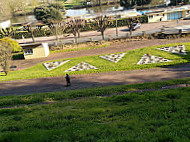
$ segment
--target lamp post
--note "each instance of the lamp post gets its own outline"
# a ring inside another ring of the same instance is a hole
[[[118,15],[115,16],[116,22],[116,35],[118,38],[118,18],[117,20],[118,16]]]

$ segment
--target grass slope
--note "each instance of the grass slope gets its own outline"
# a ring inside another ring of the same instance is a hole
[[[0,110],[0,141],[31,141],[35,142],[46,141],[64,141],[68,142],[81,141],[85,142],[94,141],[102,141],[106,142],[119,141],[148,142],[146,141],[155,142],[164,142],[168,141],[177,142],[185,142],[190,141],[190,126],[189,128],[190,120],[190,107],[189,103],[190,99],[190,88],[182,88],[159,91],[124,94],[120,95],[120,92],[133,89],[152,88],[157,88],[163,85],[168,85],[182,83],[187,83],[190,79],[186,79],[182,80],[175,80],[171,81],[141,84],[125,86],[118,86],[74,91],[64,92],[59,92],[39,94],[34,94],[35,97],[40,96],[42,100],[46,95],[49,97],[66,96],[56,103],[43,105],[42,104],[1,109]],[[16,97],[25,97],[25,101],[29,100],[33,97],[29,95],[28,98],[25,96],[0,97],[1,101],[8,100],[14,102]],[[101,97],[102,95],[106,95],[112,92],[118,93],[117,95],[108,97]],[[22,104],[19,102],[15,102],[14,106]],[[1,107],[4,106],[1,102]],[[79,99],[73,99],[77,97]],[[72,100],[68,100],[69,97]]]
[[[83,57],[74,58],[70,58],[71,61],[63,65],[58,68],[51,71],[46,70],[46,69],[41,63],[28,69],[10,72],[8,76],[4,76],[4,73],[0,73],[0,81],[16,80],[23,79],[27,79],[38,78],[47,77],[60,76],[64,75],[64,71],[76,65],[82,61],[86,62],[98,68],[98,70],[88,70],[82,71],[70,72],[69,74],[73,75],[74,74],[86,74],[102,72],[119,71],[123,71],[141,69],[148,69],[158,67],[162,67],[170,65],[174,65],[179,64],[188,63],[190,59],[190,53],[189,55],[190,47],[190,43],[179,43],[186,45],[186,49],[188,53],[188,55],[187,56],[169,53],[155,49],[161,47],[179,45],[177,44],[172,44],[149,47],[141,49],[133,50],[126,52],[126,54],[117,64],[103,59],[98,56],[100,55]],[[141,58],[146,53],[157,56],[166,58],[172,60],[173,62],[164,63],[160,63],[145,65],[137,65],[137,63]]]

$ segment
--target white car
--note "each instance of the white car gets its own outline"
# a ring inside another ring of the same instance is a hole
[[[133,25],[131,26],[133,26],[132,30],[135,30],[140,28],[141,27],[141,23],[133,23]]]

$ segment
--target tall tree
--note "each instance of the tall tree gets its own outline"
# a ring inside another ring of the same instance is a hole
[[[139,6],[143,6],[149,4],[150,4],[151,0],[136,0],[136,5]]]
[[[12,40],[13,39],[7,38],[3,38],[5,39],[1,39],[0,42],[0,63],[2,67],[4,72],[5,72],[5,75],[7,75],[10,70],[10,64],[12,56],[12,52],[17,52],[22,50],[22,49],[17,42]]]
[[[7,75],[10,70],[10,63],[12,55],[11,57],[11,51],[7,44],[3,43],[0,43],[0,62],[4,72],[5,72],[6,77]]]
[[[75,43],[77,43],[77,35],[78,33],[78,38],[80,38],[80,32],[83,27],[84,29],[84,27],[86,23],[84,19],[80,19],[76,18],[71,20],[68,22],[68,26],[67,29],[71,32],[72,32],[75,38]]]
[[[62,35],[66,30],[67,26],[65,22],[63,21],[53,21],[49,24],[48,25],[48,26],[53,35],[57,36],[56,37],[56,41],[60,40],[59,39],[59,35]]]
[[[120,5],[126,8],[129,8],[135,6],[133,5],[142,6],[148,4],[152,1],[150,0],[120,0]]]
[[[91,24],[95,26],[93,27],[99,32],[101,32],[102,37],[103,41],[105,39],[104,34],[104,33],[108,26],[112,24],[113,23],[111,19],[111,17],[105,15],[104,17],[103,15],[94,19],[95,23],[96,24]]]
[[[138,17],[130,17],[126,19],[126,24],[130,32],[130,37],[132,35],[133,25],[135,23],[141,22],[140,21]]]
[[[30,26],[32,25],[23,25],[23,27],[27,32],[31,34],[32,40],[34,42],[35,42],[34,33],[34,29]]]
[[[126,8],[128,8],[133,7],[136,3],[136,1],[134,0],[120,0],[120,5]]]
[[[50,21],[57,20],[62,20],[63,18],[62,13],[58,10],[53,7],[45,6],[38,6],[40,7],[36,7],[34,10],[34,14],[37,20],[41,20],[42,21],[46,24],[48,24],[52,22]]]

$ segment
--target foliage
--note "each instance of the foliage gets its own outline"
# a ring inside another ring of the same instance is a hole
[[[150,47],[128,51],[126,52],[127,54],[116,64],[112,62],[103,59],[99,57],[99,55],[83,57],[71,58],[69,59],[69,63],[63,65],[58,68],[51,71],[46,70],[42,63],[39,64],[34,66],[27,69],[10,72],[8,77],[6,77],[0,76],[0,81],[14,80],[25,79],[40,78],[45,77],[62,76],[64,71],[76,65],[82,61],[86,62],[98,68],[97,70],[88,70],[72,72],[68,73],[71,75],[78,74],[83,74],[98,73],[102,72],[119,71],[135,70],[140,69],[148,69],[152,68],[161,67],[172,66],[172,65],[188,63],[190,60],[190,53],[189,55],[190,49],[190,43],[176,43],[174,44],[162,45]],[[141,65],[137,65],[138,62],[144,54],[148,54],[146,53],[157,56],[172,60],[172,62],[157,63],[153,64]],[[180,45],[178,44],[187,46],[186,47],[187,54],[186,56],[182,55],[174,54],[157,50],[157,48],[173,46]],[[61,61],[64,59],[61,59],[57,61]]]
[[[54,3],[49,4],[48,8],[49,7],[52,7],[59,10],[63,12],[65,11],[65,7],[63,3],[59,3],[58,2]]]
[[[33,29],[33,36],[35,37],[39,37],[50,36],[51,35],[52,37],[53,33],[49,30],[51,29]],[[26,31],[17,31],[12,37],[12,38],[17,39],[22,39],[23,37],[26,38],[32,38],[32,37],[31,33],[30,33]]]
[[[7,75],[10,70],[10,63],[12,56],[12,52],[18,52],[22,50],[22,49],[17,42],[9,38],[4,38],[0,40],[0,63],[2,67],[4,72],[5,72],[6,76],[7,76]]]
[[[130,87],[134,90],[138,90],[138,87],[130,86],[114,86],[116,87],[88,89],[73,91],[55,92],[51,93],[37,94],[26,96],[9,96],[1,97],[1,103],[14,103],[13,108],[5,108],[0,110],[0,141],[136,141],[134,142],[143,141],[162,142],[169,141],[189,141],[190,130],[188,124],[190,123],[189,116],[190,108],[189,104],[190,90],[189,88],[180,88],[161,91],[157,91],[134,93],[123,93],[122,90],[127,91]],[[31,98],[35,99],[30,103],[35,103],[41,100],[46,104],[37,104],[29,106],[20,106],[22,101],[27,105]],[[50,104],[48,102],[57,97],[63,97],[61,101]],[[117,92],[115,96],[106,96],[108,94],[113,92]],[[77,97],[82,99],[68,100],[69,96],[74,98]],[[140,84],[137,86],[145,86],[151,84]],[[159,85],[159,83],[155,83],[155,86]],[[117,88],[121,88],[120,92]],[[84,94],[87,96],[80,96]],[[103,96],[105,97],[97,97],[99,96]],[[92,95],[95,97],[90,97]]]
[[[3,69],[3,72],[4,70],[6,77],[9,71],[10,71],[10,67],[11,53],[11,49],[8,44],[7,42],[1,40],[0,43],[0,63]]]
[[[17,52],[22,51],[22,49],[18,43],[18,42],[15,41],[9,38],[2,38],[4,39],[0,39],[0,42],[6,44],[8,47],[9,48],[11,49],[11,52]]]
[[[150,0],[120,0],[120,5],[126,7],[124,8],[129,8],[135,6],[133,5],[142,6],[148,4],[152,1]]]
[[[40,7],[36,7],[34,10],[34,14],[37,20],[41,20],[42,21],[46,24],[51,23],[51,21],[57,20],[61,20],[63,18],[61,12],[53,7],[43,6],[38,6]]]
[[[137,6],[141,6],[145,5],[150,4],[152,0],[136,0],[136,4]]]
[[[177,5],[182,2],[185,4],[186,4],[190,1],[188,0],[170,0],[171,4],[170,2],[170,5]],[[176,4],[176,2],[177,2],[177,3]]]
[[[120,5],[126,8],[129,8],[134,6],[135,4],[135,0],[120,0]]]
[[[0,29],[0,36],[1,38],[8,37],[12,37],[14,35],[15,31],[13,28],[9,28],[3,29],[4,28]]]
[[[19,60],[24,59],[24,53],[22,52],[18,52],[20,53],[13,54],[12,59],[15,60]]]

